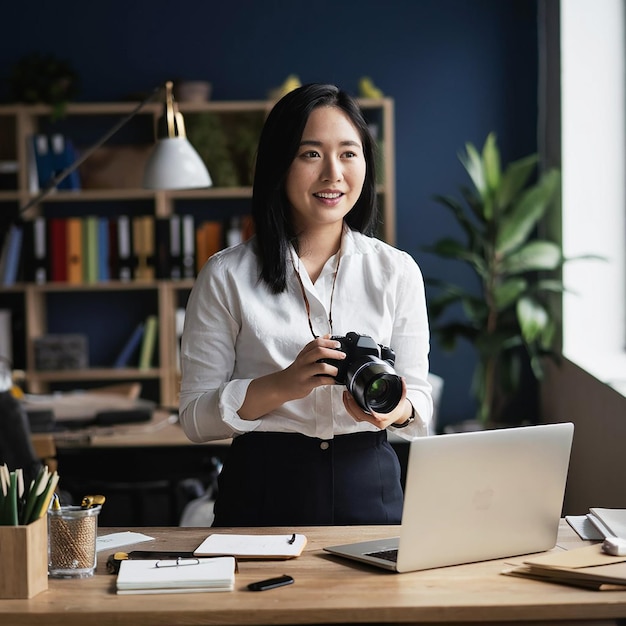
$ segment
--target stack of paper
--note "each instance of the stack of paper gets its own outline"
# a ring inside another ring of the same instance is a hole
[[[598,508],[596,507],[589,510],[587,517],[603,536],[603,538],[610,537],[620,537],[626,539],[626,509],[620,509]]]
[[[597,590],[626,590],[626,556],[612,556],[602,552],[601,543],[581,548],[567,551],[554,552],[526,559],[522,565],[504,570],[502,574],[517,576]]]
[[[586,515],[578,516],[566,516],[566,520],[579,535],[583,540],[601,540],[607,537],[618,537],[626,539],[626,509],[596,508],[590,508]]]
[[[234,586],[236,562],[234,557],[224,556],[225,557],[170,560],[121,560],[117,581],[117,594],[143,594],[232,591]]]

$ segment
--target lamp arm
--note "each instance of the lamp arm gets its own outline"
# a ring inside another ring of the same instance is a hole
[[[95,143],[84,152],[72,163],[51,179],[42,190],[22,207],[18,211],[16,218],[38,203],[45,197],[62,181],[74,171],[114,135],[139,112],[142,108],[153,100],[160,92],[163,86],[158,86],[150,95],[137,105],[134,109],[118,122]]]

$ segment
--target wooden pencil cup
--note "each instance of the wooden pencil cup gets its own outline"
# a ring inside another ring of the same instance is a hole
[[[47,514],[27,526],[0,526],[0,599],[28,599],[48,589],[48,549]]]

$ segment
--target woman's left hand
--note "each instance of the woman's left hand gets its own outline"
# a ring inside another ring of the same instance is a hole
[[[358,422],[368,422],[382,430],[395,423],[402,423],[406,421],[411,414],[412,409],[410,403],[406,400],[407,391],[405,379],[402,377],[402,393],[401,398],[396,408],[392,411],[388,413],[367,412],[363,411],[354,398],[346,389],[343,394],[343,403],[348,413]]]

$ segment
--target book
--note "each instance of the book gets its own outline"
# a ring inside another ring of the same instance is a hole
[[[96,283],[98,280],[98,256],[99,258],[98,243],[99,239],[98,234],[98,217],[91,215],[82,219],[83,227],[83,279],[85,283]]]
[[[119,353],[113,364],[113,368],[124,368],[129,366],[133,360],[134,355],[137,353],[144,333],[144,322],[142,321],[133,331]]]
[[[50,253],[50,280],[53,282],[65,282],[67,279],[67,227],[65,218],[51,218],[49,221],[49,235],[48,246]]]
[[[221,222],[217,221],[205,221],[196,228],[196,266],[195,270],[197,274],[206,262],[208,258],[223,248],[223,227]]]
[[[626,540],[626,509],[602,508],[592,507],[586,515],[589,520],[603,536],[603,538],[611,536],[625,538]]]
[[[22,250],[22,277],[24,281],[39,284],[44,284],[48,278],[47,255],[47,239],[46,218],[41,215],[33,219],[25,221],[23,225],[24,228]]]
[[[108,219],[108,271],[109,279],[112,280],[118,279],[119,275],[119,262],[118,239],[118,221],[116,217]]]
[[[242,229],[241,220],[239,217],[233,217],[229,222],[228,228],[226,234],[226,247],[232,247],[237,245],[243,241]]]
[[[150,369],[153,364],[156,342],[158,319],[156,315],[149,315],[146,320],[145,325],[144,332],[140,349],[139,362],[138,367],[143,370]]]
[[[626,556],[612,556],[603,552],[600,543],[575,549],[553,552],[525,559],[522,565],[508,568],[502,571],[502,574],[523,577],[598,590],[610,590],[617,589],[626,590]]]
[[[182,278],[182,245],[181,222],[181,217],[178,215],[172,215],[170,218],[170,234],[169,238],[170,246],[170,278],[175,280]]]
[[[5,251],[3,251],[3,272],[0,278],[4,286],[11,286],[15,284],[17,280],[22,252],[23,232],[23,224],[13,224],[10,228],[5,244]]]
[[[122,281],[130,281],[133,277],[133,260],[131,223],[130,218],[125,215],[117,217],[117,278]]]
[[[604,539],[605,535],[599,532],[587,515],[566,515],[565,520],[579,536],[582,540],[600,541]]]
[[[253,559],[287,559],[299,557],[307,543],[306,535],[296,533],[288,534],[264,534],[256,535],[227,533],[223,534],[216,533],[208,536],[193,553],[199,557],[222,555],[231,555],[238,558]]]
[[[110,234],[109,219],[102,217],[97,219],[97,238],[98,242],[97,267],[97,280],[100,282],[104,282],[110,280]]]
[[[43,284],[47,282],[49,277],[48,258],[48,231],[46,218],[42,216],[38,216],[31,223],[33,242],[33,256],[34,274],[33,279],[36,284]]]
[[[134,276],[136,280],[154,280],[155,276],[154,255],[155,257],[155,230],[154,217],[146,215],[134,217],[132,221],[134,253],[135,257],[135,272]]]
[[[33,194],[34,194],[40,191],[39,185],[34,136],[31,136],[26,143],[26,167],[28,191]]]
[[[184,215],[181,219],[181,268],[182,278],[194,278],[195,274],[196,238],[195,233],[195,219],[193,215]]]
[[[131,559],[121,561],[116,583],[117,594],[146,594],[169,593],[210,592],[232,591],[234,587],[236,566],[235,558],[231,556],[222,556],[217,558],[181,559],[177,560],[153,560]]]
[[[53,175],[56,176],[73,164],[76,159],[76,152],[71,140],[60,133],[55,133],[49,137],[50,150],[51,156],[51,163],[53,171]],[[81,190],[81,184],[78,170],[74,170],[67,175],[63,180],[58,183],[57,188],[63,190]]]
[[[83,252],[83,228],[81,218],[73,217],[66,219],[66,246],[67,254],[66,258],[67,268],[67,282],[73,284],[81,284],[83,281],[83,265],[84,261]]]
[[[13,364],[12,337],[12,314],[10,309],[0,309],[0,358],[7,360],[9,364]]]
[[[37,134],[32,137],[36,167],[38,185],[39,189],[45,189],[54,175],[53,162],[48,136],[44,134]]]

